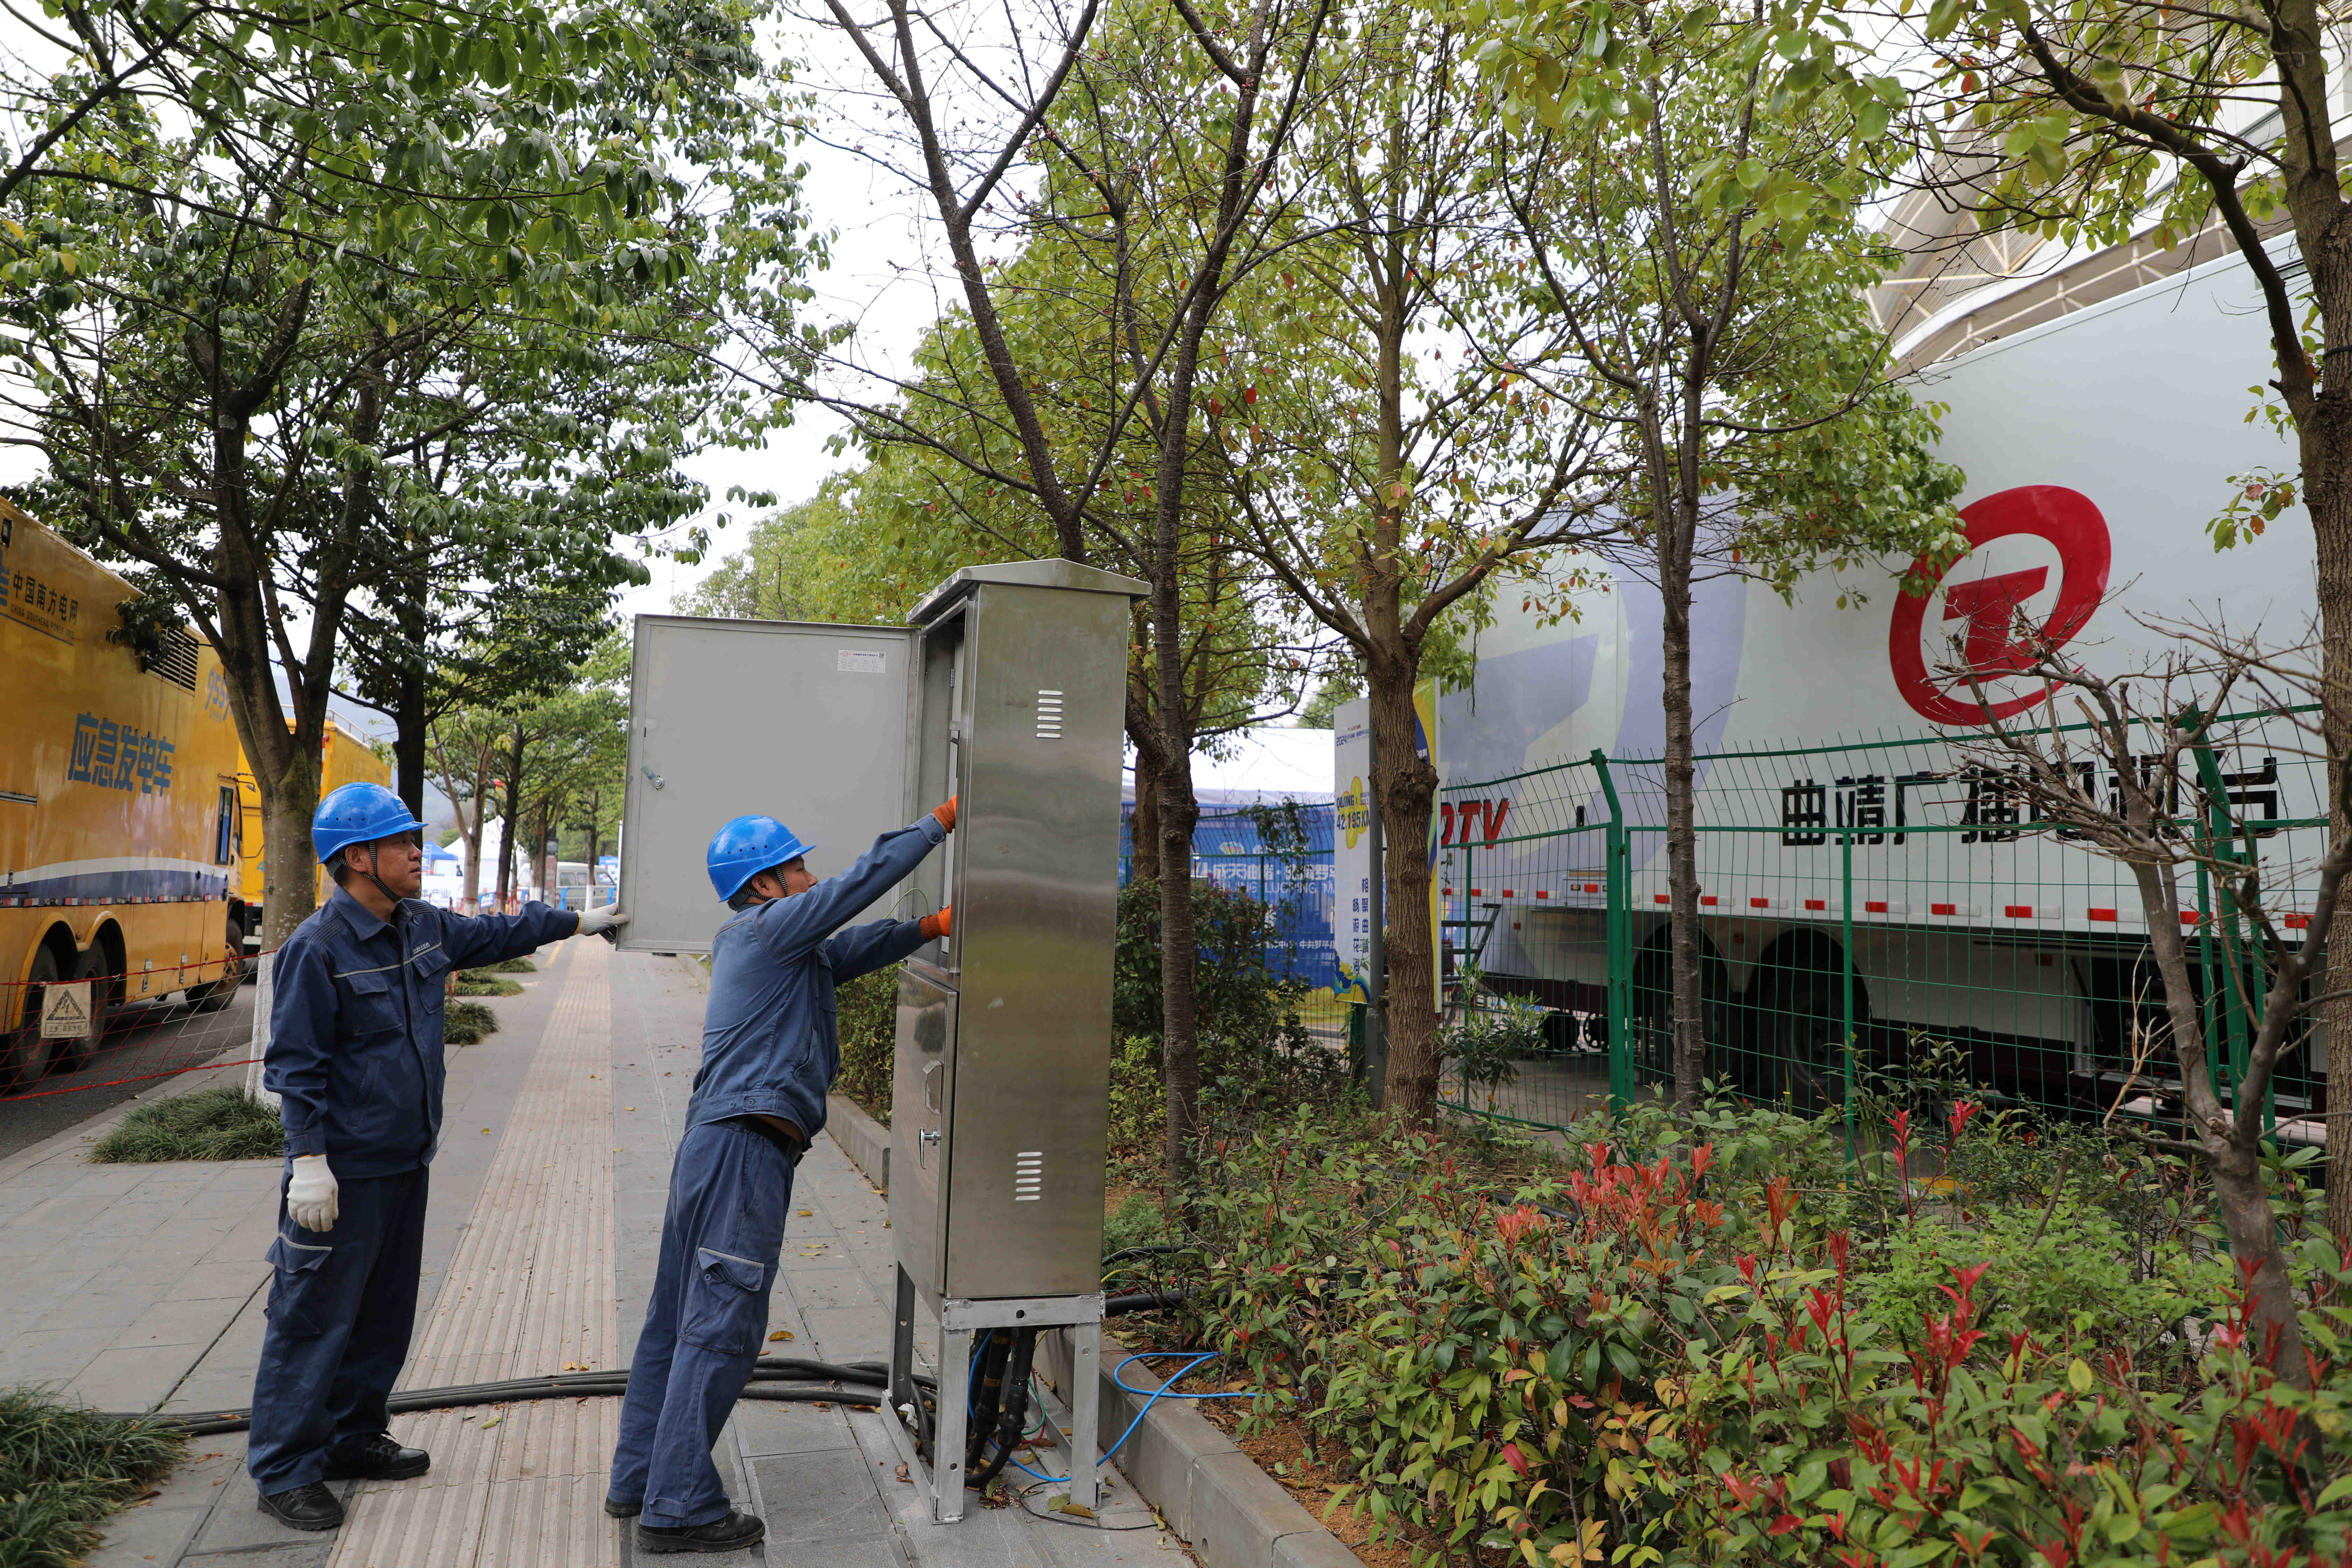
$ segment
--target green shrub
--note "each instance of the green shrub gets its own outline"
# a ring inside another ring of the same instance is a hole
[[[9,1568],[67,1568],[98,1545],[97,1524],[171,1468],[185,1448],[184,1438],[142,1421],[114,1419],[83,1408],[66,1405],[28,1388],[0,1389],[0,1564]]]
[[[238,1086],[221,1085],[137,1106],[93,1147],[89,1157],[93,1163],[150,1163],[191,1160],[278,1159],[284,1154],[284,1139],[279,1115]]]
[[[1498,1090],[1516,1082],[1520,1061],[1543,1054],[1546,1009],[1523,998],[1502,998],[1487,991],[1475,966],[1465,966],[1459,994],[1462,1007],[1458,1017],[1441,1030],[1441,1052],[1446,1059],[1446,1075],[1459,1080],[1466,1096],[1483,1091],[1486,1110],[1493,1110]]]
[[[446,1005],[445,1017],[445,1039],[449,1043],[464,1046],[478,1043],[488,1035],[499,1031],[499,1026],[495,1011],[478,1002],[452,1001]]]
[[[895,967],[860,976],[836,987],[837,1025],[840,1047],[840,1069],[834,1087],[887,1126],[890,1120],[895,1040],[898,973]]]
[[[2216,1249],[2194,1171],[2152,1162],[2137,1140],[2051,1136],[2049,1129],[1953,1105],[1932,1134],[1906,1108],[1882,1125],[1891,1142],[1848,1163],[1842,1121],[1720,1103],[1688,1116],[1654,1106],[1580,1126],[1553,1166],[1517,1180],[1439,1135],[1405,1132],[1348,1104],[1237,1127],[1204,1144],[1178,1275],[1198,1285],[1182,1326],[1257,1391],[1249,1422],[1295,1413],[1318,1457],[1349,1472],[1336,1504],[1361,1505],[1381,1538],[1443,1542],[1457,1563],[1816,1568],[2315,1568],[2352,1556],[2352,1284],[2314,1222],[2296,1158],[2273,1162],[2313,1354],[2311,1393],[2283,1386],[2250,1360],[2232,1266]]]
[[[1131,1247],[1166,1244],[1172,1238],[1168,1218],[1159,1204],[1143,1193],[1131,1191],[1105,1220],[1103,1251],[1105,1258]]]
[[[2227,1258],[2171,1248],[2159,1270],[2144,1277],[2134,1264],[2134,1248],[2122,1228],[2105,1212],[2064,1202],[2044,1214],[2031,1207],[1997,1208],[1969,1223],[1942,1223],[1927,1218],[1898,1229],[1886,1240],[1880,1267],[1856,1272],[1852,1289],[1883,1322],[1918,1322],[1947,1307],[1944,1291],[1959,1269],[1979,1270],[1974,1294],[1978,1323],[1996,1335],[2026,1334],[2049,1347],[2146,1344],[2177,1330],[2185,1318],[2207,1321],[2226,1315],[2235,1280]]]
[[[530,973],[537,972],[537,966],[530,957],[512,957],[477,970],[471,973]]]
[[[504,978],[489,970],[478,969],[460,972],[457,981],[456,993],[459,997],[508,996],[522,994],[523,988],[520,984]]]
[[[1148,1160],[1163,1146],[1167,1121],[1166,1094],[1158,1041],[1148,1037],[1128,1037],[1117,1042],[1112,1057],[1108,1114],[1108,1147],[1113,1159]]]
[[[1192,884],[1199,962],[1195,971],[1200,1080],[1204,1089],[1222,1086],[1228,1100],[1275,1107],[1308,1098],[1328,1098],[1345,1092],[1348,1070],[1341,1053],[1322,1047],[1308,1036],[1299,1016],[1305,984],[1279,976],[1269,967],[1274,931],[1267,908],[1243,893],[1198,879]],[[1160,1047],[1164,1020],[1161,1003],[1160,914],[1158,883],[1137,881],[1121,889],[1113,977],[1114,1078],[1124,1079],[1125,1100],[1114,1089],[1114,1137],[1123,1123],[1132,1150],[1139,1150],[1164,1133],[1142,1131],[1148,1119],[1164,1124],[1164,1094]]]

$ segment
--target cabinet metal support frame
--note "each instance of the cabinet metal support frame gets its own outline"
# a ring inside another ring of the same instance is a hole
[[[1068,1465],[1070,1501],[1091,1510],[1098,1508],[1099,1356],[1104,1296],[1100,1293],[1075,1297],[950,1300],[939,1303],[940,1336],[934,1363],[938,1374],[937,1415],[932,1454],[943,1462],[937,1470],[919,1457],[907,1411],[919,1395],[913,1380],[919,1292],[902,1265],[897,1268],[889,1373],[890,1408],[885,1415],[892,1440],[937,1523],[954,1523],[966,1512],[963,1455],[967,1447],[971,1367],[974,1332],[1002,1328],[1037,1329],[1067,1326],[1073,1331],[1073,1385],[1065,1406],[1039,1400],[1045,1426]]]

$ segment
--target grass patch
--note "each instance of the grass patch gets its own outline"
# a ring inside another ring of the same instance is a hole
[[[66,1568],[99,1544],[97,1524],[168,1471],[185,1448],[185,1438],[142,1421],[114,1419],[85,1408],[62,1405],[30,1388],[0,1389],[0,1563],[9,1568]]]
[[[478,969],[461,972],[457,982],[457,994],[460,996],[506,996],[521,994],[523,988],[519,983],[505,979],[489,970]]]
[[[513,957],[488,966],[483,966],[467,973],[537,973],[537,965],[529,957]]]
[[[488,1035],[498,1031],[499,1025],[493,1010],[479,1003],[457,1001],[447,1005],[445,1020],[445,1040],[463,1047],[478,1043]]]
[[[89,1157],[93,1163],[149,1163],[192,1160],[276,1159],[283,1156],[284,1140],[278,1114],[238,1087],[223,1085],[139,1106],[92,1148]]]

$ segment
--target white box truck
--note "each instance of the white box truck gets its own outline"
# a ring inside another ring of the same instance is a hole
[[[1935,1047],[1987,1089],[2079,1112],[2161,1101],[2160,1066],[2134,1075],[2154,1014],[2140,910],[2129,878],[2076,843],[2007,828],[2017,817],[1998,776],[1967,767],[1948,741],[1985,722],[1973,694],[1937,679],[1954,637],[2007,639],[2012,610],[2061,636],[2084,665],[2118,673],[2165,650],[2135,616],[2213,619],[2284,642],[2302,639],[2314,614],[2312,532],[2299,507],[2235,550],[2216,552],[2206,526],[2229,500],[2233,475],[2296,468],[2293,446],[2251,413],[2273,360],[2252,276],[2233,255],[1998,341],[1923,372],[1918,395],[1946,404],[1942,452],[1968,476],[1962,504],[1975,549],[1926,600],[1900,594],[1893,578],[1807,581],[1790,603],[1763,586],[1719,577],[1698,593],[1695,663],[1702,823],[1778,830],[1702,833],[1701,923],[1717,1070],[1756,1090],[1815,1101],[1833,1096],[1850,962],[1863,1065],[1916,1064]],[[1459,957],[1474,956],[1494,987],[1561,1009],[1561,1034],[1597,1048],[1608,977],[1601,825],[1610,807],[1589,754],[1607,754],[1627,831],[1632,1016],[1639,1052],[1662,1053],[1668,932],[1659,769],[1663,741],[1658,594],[1633,575],[1601,569],[1573,619],[1548,626],[1510,601],[1477,641],[1475,681],[1441,700],[1438,866]],[[2322,815],[2306,772],[2254,740],[2218,758],[2232,798],[2258,817]],[[2282,1119],[2320,1107],[2319,1051],[2282,1075]],[[2015,682],[1990,693],[2003,711],[2035,712],[2041,689]],[[1835,826],[1874,828],[1844,848]],[[1840,608],[1840,592],[1860,585],[1867,599]],[[2279,855],[2313,835],[2278,834]]]

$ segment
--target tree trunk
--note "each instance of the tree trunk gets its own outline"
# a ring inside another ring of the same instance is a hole
[[[2333,714],[2352,713],[2352,389],[2334,388],[2299,429],[2303,497],[2312,519],[2315,542],[2316,594],[2323,639],[2322,674],[2327,704]],[[2339,905],[2329,932],[2326,978],[2314,989],[2336,997],[2322,1006],[2327,1042],[2326,1194],[2328,1223],[2340,1254],[2352,1257],[2352,905]],[[2326,737],[2332,760],[2352,757],[2352,735],[2333,722]],[[2352,828],[2342,801],[2332,804],[2333,829],[2339,838]]]
[[[1160,877],[1161,857],[1158,779],[1143,754],[1139,751],[1135,765],[1135,800],[1130,826],[1130,882],[1156,882]]]
[[[481,857],[485,820],[487,813],[478,780],[470,812],[460,805],[460,823],[465,834],[467,848],[463,884],[463,900],[467,914],[478,914],[481,882]]]
[[[1168,1205],[1182,1203],[1195,1172],[1201,1079],[1198,1040],[1197,942],[1192,875],[1192,841],[1199,813],[1187,764],[1179,764],[1163,780],[1159,810],[1161,929],[1162,1055],[1167,1106],[1165,1161]]]
[[[2214,1184],[2215,1206],[2251,1299],[2249,1352],[2293,1387],[2309,1387],[2309,1374],[2293,1289],[2271,1204],[2264,1190],[2258,1148],[2258,1122],[2241,1133],[2235,1118],[2225,1112],[2210,1078],[2202,1014],[2190,976],[2186,943],[2177,919],[2178,889],[2165,868],[2139,863],[2131,868],[2142,899],[2152,953],[2163,985],[2177,1062],[2181,1073],[2190,1138],[2203,1148]]]
[[[515,886],[515,868],[518,845],[519,809],[525,742],[520,721],[516,723],[507,763],[502,819],[501,858],[496,888],[499,910],[503,913]]]
[[[1659,531],[1660,584],[1663,604],[1664,774],[1671,929],[1671,1054],[1675,1105],[1687,1110],[1697,1105],[1707,1068],[1698,911],[1691,662],[1691,538],[1685,532],[1675,508]]]
[[[394,696],[395,786],[402,799],[417,820],[424,820],[428,721],[426,697],[426,673],[422,655],[426,633],[423,575],[408,574],[395,616],[403,650]]]
[[[1434,994],[1434,947],[1430,904],[1429,830],[1438,781],[1434,766],[1415,743],[1417,718],[1412,701],[1417,665],[1409,659],[1377,656],[1366,661],[1383,846],[1384,921],[1386,1072],[1385,1104],[1418,1124],[1434,1118],[1442,1061]]]
[[[319,769],[317,754],[303,755],[298,749],[293,764],[273,787],[261,786],[264,835],[264,950],[277,951],[317,906],[320,871],[313,847],[311,826],[319,798]]]

